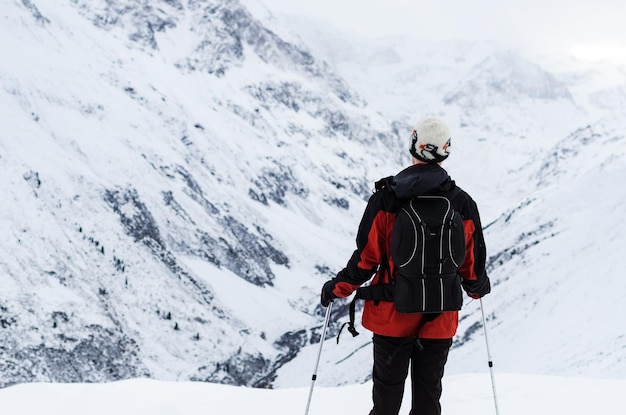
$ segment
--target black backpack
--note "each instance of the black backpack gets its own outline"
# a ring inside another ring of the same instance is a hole
[[[348,325],[348,331],[354,336],[359,335],[354,326],[356,302],[359,299],[379,301],[394,301],[396,310],[403,313],[425,313],[422,322],[431,321],[443,312],[460,310],[463,302],[461,279],[458,270],[465,258],[466,244],[462,215],[454,209],[451,202],[461,189],[455,187],[444,195],[429,195],[417,196],[402,203],[397,211],[390,247],[390,255],[398,270],[395,280],[391,283],[372,285],[359,288],[349,307],[350,320],[341,327]],[[384,258],[380,271],[381,275],[389,271],[389,265]]]
[[[417,196],[404,203],[396,214],[396,219],[392,235],[390,251],[391,257],[398,270],[393,288],[393,300],[398,311],[405,313],[436,313],[460,310],[463,302],[461,280],[458,270],[465,258],[466,244],[462,216],[452,207],[451,200],[458,192],[457,188],[445,196]]]

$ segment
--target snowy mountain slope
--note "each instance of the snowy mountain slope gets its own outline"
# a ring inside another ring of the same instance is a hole
[[[602,74],[588,74],[589,68],[576,66],[566,72],[567,65],[545,64],[559,71],[554,74],[516,52],[494,42],[429,41],[406,37],[383,38],[376,41],[360,39],[311,19],[291,17],[286,21],[270,14],[266,21],[280,23],[283,31],[311,47],[320,56],[324,57],[359,90],[359,94],[375,109],[389,119],[397,120],[395,127],[401,131],[409,129],[425,114],[443,115],[453,126],[453,155],[446,163],[446,168],[482,201],[482,213],[490,222],[518,199],[517,190],[505,180],[493,180],[494,177],[517,176],[531,159],[537,159],[557,141],[571,132],[594,121],[598,115],[610,115],[615,106],[600,114],[589,103],[590,95],[609,88],[610,84],[598,82]],[[624,82],[624,76],[618,77],[613,70],[611,82]]]
[[[491,251],[490,266],[496,291],[506,292],[506,296],[494,296],[487,302],[492,317],[494,349],[498,350],[504,370],[551,373],[582,374],[601,377],[623,377],[626,342],[621,322],[626,308],[622,299],[626,286],[619,276],[619,265],[617,259],[626,247],[626,230],[623,225],[625,192],[620,183],[626,175],[626,138],[623,120],[619,124],[609,120],[575,132],[557,144],[552,152],[543,159],[539,169],[529,178],[537,183],[537,190],[516,208],[510,211],[487,228],[488,244],[499,248]],[[483,345],[475,344],[459,349],[456,370],[465,370],[472,350]],[[477,319],[467,318],[464,331],[469,335],[474,330],[471,326]]]
[[[626,136],[614,133],[615,126],[611,128],[599,123],[596,134],[589,128],[575,133],[561,142],[539,163],[534,163],[536,170],[527,177],[538,189],[487,227],[486,237],[490,255],[489,270],[493,285],[493,293],[485,298],[484,305],[488,318],[491,348],[497,372],[562,374],[622,378],[624,371],[624,352],[626,345],[621,320],[625,311],[622,299],[626,287],[619,275],[617,261],[626,244],[623,216],[623,206],[626,195],[618,182],[626,173]],[[338,345],[331,339],[325,345],[321,365],[328,371],[320,382],[326,385],[347,384],[365,382],[370,378],[371,358],[371,340],[368,331],[361,329],[362,334],[354,339],[344,333]],[[459,331],[449,358],[448,374],[486,371],[486,354],[479,302],[467,301],[461,316]],[[278,371],[277,386],[307,385],[300,372],[315,360],[316,346],[309,346],[296,359]],[[595,151],[607,147],[613,148],[614,154]],[[554,180],[551,184],[543,182],[543,173]],[[579,174],[573,173],[577,166],[586,166]]]
[[[525,97],[541,100],[556,100],[560,99],[571,100],[572,96],[567,87],[537,65],[525,61],[509,50],[508,52],[491,55],[474,67],[468,75],[466,80],[462,81],[462,87],[453,89],[444,99],[447,104],[458,102],[462,107],[472,107],[498,104],[502,101],[515,101]]]
[[[345,223],[355,220],[352,210],[369,192],[368,182],[380,174],[377,154],[387,151],[381,141],[392,141],[386,122],[370,112],[340,78],[305,51],[278,39],[235,2],[90,2],[69,1],[56,8],[41,2],[13,2],[2,5],[2,55],[13,57],[2,64],[0,75],[3,132],[0,147],[2,171],[3,215],[1,316],[4,335],[0,346],[2,385],[35,380],[98,381],[144,376],[172,379],[203,379],[237,384],[268,385],[273,371],[316,335],[317,315],[316,292],[328,264],[336,264],[336,248],[349,242]],[[313,249],[302,231],[325,241],[331,228],[333,237]],[[215,30],[205,40],[193,31]]]
[[[620,377],[624,343],[617,325],[603,325],[608,311],[602,285],[588,285],[586,274],[604,273],[614,302],[622,289],[614,260],[601,261],[609,234],[612,248],[623,246],[620,221],[623,195],[611,180],[623,176],[623,125],[618,108],[620,83],[588,89],[586,72],[555,75],[492,44],[388,39],[374,45],[333,38],[333,53],[324,53],[326,37],[297,39],[274,19],[258,19],[235,1],[89,2],[74,0],[56,5],[24,0],[1,5],[0,53],[8,58],[0,66],[0,150],[2,213],[0,320],[0,384],[40,380],[99,381],[145,376],[169,380],[204,380],[242,385],[290,387],[308,384],[324,312],[318,304],[319,286],[345,264],[354,247],[354,233],[374,179],[397,172],[409,159],[404,152],[411,127],[424,112],[442,115],[452,123],[454,152],[444,167],[478,200],[487,230],[494,294],[484,300],[493,328],[495,364],[507,370]],[[339,345],[326,342],[322,366],[333,370],[320,382],[333,385],[367,381],[371,365],[368,332],[352,340],[345,332]],[[449,367],[453,374],[484,369],[484,346],[475,302],[467,305]],[[346,302],[336,302],[329,336],[334,336],[346,314]],[[492,81],[501,84],[513,76],[512,88],[488,88]],[[546,289],[546,269],[554,275],[555,284]],[[580,193],[603,199],[592,205]],[[586,316],[573,319],[582,303]],[[462,90],[465,97],[445,101]],[[600,122],[590,114],[609,115]],[[594,334],[580,343],[580,333]],[[598,224],[583,219],[602,217]]]
[[[622,86],[615,87],[610,87],[596,91],[590,95],[590,100],[595,106],[604,110],[622,109],[622,114],[626,109],[626,87]]]
[[[453,138],[454,153],[444,165],[454,178],[477,199],[483,216],[490,257],[490,272],[495,292],[484,300],[493,332],[491,336],[497,369],[506,371],[623,377],[624,343],[621,327],[623,283],[617,272],[620,249],[624,248],[623,207],[625,198],[620,185],[624,176],[624,127],[620,97],[626,78],[621,70],[606,66],[548,62],[545,66],[559,69],[554,74],[496,45],[474,44],[469,48],[461,42],[431,42],[402,39],[384,39],[368,48],[353,48],[370,54],[336,53],[348,49],[339,39],[329,45],[326,55],[347,78],[355,80],[362,96],[383,112],[411,124],[418,113],[434,112],[457,122]],[[337,346],[333,340],[326,345],[321,364],[332,368],[323,382],[332,385],[366,381],[370,377],[371,359],[370,335],[366,332],[353,340],[345,333]],[[448,369],[452,374],[486,370],[486,355],[478,302],[467,302]],[[315,360],[315,346],[309,346],[291,363],[278,370],[277,386],[306,385],[298,371]],[[325,48],[323,38],[307,35],[306,29],[297,32],[321,51]]]
[[[492,293],[483,300],[487,318],[491,350],[498,373],[538,373],[609,378],[622,378],[626,370],[625,362],[626,340],[622,324],[626,309],[623,297],[626,287],[619,271],[619,259],[626,246],[624,211],[626,191],[620,183],[626,175],[626,138],[623,120],[607,119],[573,133],[561,141],[541,159],[530,162],[526,169],[527,187],[519,186],[520,196],[526,195],[520,203],[486,226],[485,235],[489,250],[488,271],[492,281]],[[321,382],[328,385],[364,382],[370,378],[371,358],[371,336],[362,328],[362,335],[353,339],[345,333],[338,344],[331,340],[325,346],[321,366],[330,368]],[[456,374],[485,371],[487,358],[479,302],[468,300],[461,312],[461,321],[447,368],[447,373]],[[314,361],[315,350],[312,345],[295,360],[279,370],[277,385],[306,385],[296,369]]]

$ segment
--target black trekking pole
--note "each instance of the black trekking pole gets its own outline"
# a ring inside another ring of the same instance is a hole
[[[326,311],[325,320],[321,336],[319,349],[314,370],[312,377],[312,381],[306,407],[305,415],[308,415],[315,382],[317,377],[317,371],[319,364],[320,359],[323,345],[327,328],[329,323],[331,313],[332,303],[331,301],[328,306]]]
[[[486,344],[488,359],[488,363],[490,371],[493,394],[495,407],[496,415],[499,415],[499,411],[497,398],[495,381],[493,369],[493,364],[492,357],[490,351],[487,330],[485,315],[483,305],[482,298],[480,298],[480,304],[484,331]]]

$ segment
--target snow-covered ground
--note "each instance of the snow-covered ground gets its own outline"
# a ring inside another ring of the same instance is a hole
[[[135,379],[103,384],[59,384],[39,383],[19,385],[0,390],[0,407],[3,415],[108,415],[112,414],[121,415],[242,415],[253,414],[292,415],[305,413],[310,388],[269,390],[190,382],[168,382],[143,379]],[[586,415],[590,414],[619,415],[624,414],[626,380],[616,380],[508,374],[496,374],[495,378],[499,413],[503,415]],[[448,376],[444,378],[444,392],[442,398],[442,410],[444,414],[489,415],[496,413],[490,376],[486,374]],[[371,408],[370,393],[371,384],[367,383],[333,388],[315,386],[309,410],[309,415],[346,414],[367,414]],[[411,406],[408,390],[400,414],[406,414]],[[323,376],[323,371],[318,371],[319,376]]]

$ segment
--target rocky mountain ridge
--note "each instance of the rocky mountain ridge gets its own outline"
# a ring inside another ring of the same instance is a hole
[[[476,75],[482,62],[504,65],[501,54],[479,45],[467,57],[435,47],[429,65],[419,67],[398,61],[405,53],[380,53],[381,66],[353,62],[362,72],[323,58],[294,39],[281,35],[235,0],[203,0],[146,2],[70,0],[57,5],[31,0],[3,3],[0,54],[13,57],[0,65],[0,104],[4,129],[0,136],[3,205],[0,313],[0,386],[33,381],[94,382],[139,377],[198,380],[261,387],[289,386],[302,382],[289,376],[309,368],[307,358],[318,343],[323,310],[318,303],[319,286],[345,264],[353,248],[355,230],[373,181],[401,169],[408,159],[402,156],[415,114],[425,109],[449,118],[461,138],[453,143],[458,154],[469,154],[496,183],[482,179],[463,158],[450,157],[449,168],[483,204],[489,222],[506,223],[500,216],[526,206],[514,189],[506,189],[507,178],[529,192],[567,178],[577,161],[563,161],[570,155],[615,145],[614,166],[620,166],[623,140],[602,130],[597,139],[585,127],[544,131],[526,106],[527,98],[560,114],[563,126],[579,115],[576,99],[558,78],[536,68],[514,77],[517,95],[509,97],[509,90],[484,89],[489,80]],[[342,355],[332,382],[363,381],[367,378],[366,347],[352,343]],[[535,242],[547,235],[568,233],[550,218],[516,222],[514,232],[530,255]],[[499,286],[510,283],[503,275],[517,262],[509,240],[493,243],[492,273]],[[510,102],[503,113],[444,98],[465,87],[477,101],[492,99]],[[475,311],[468,311],[457,352],[470,353],[478,342]],[[524,87],[536,72],[549,79],[553,95],[524,96]],[[337,301],[329,335],[336,335],[347,305]],[[526,164],[531,156],[545,155],[545,168]],[[528,121],[522,134],[510,127],[519,121]],[[406,104],[402,110],[387,104],[393,97]],[[522,69],[531,64],[511,57]],[[514,151],[504,151],[503,136]],[[522,168],[532,173],[529,179],[519,173]],[[389,74],[386,86],[379,72]]]

